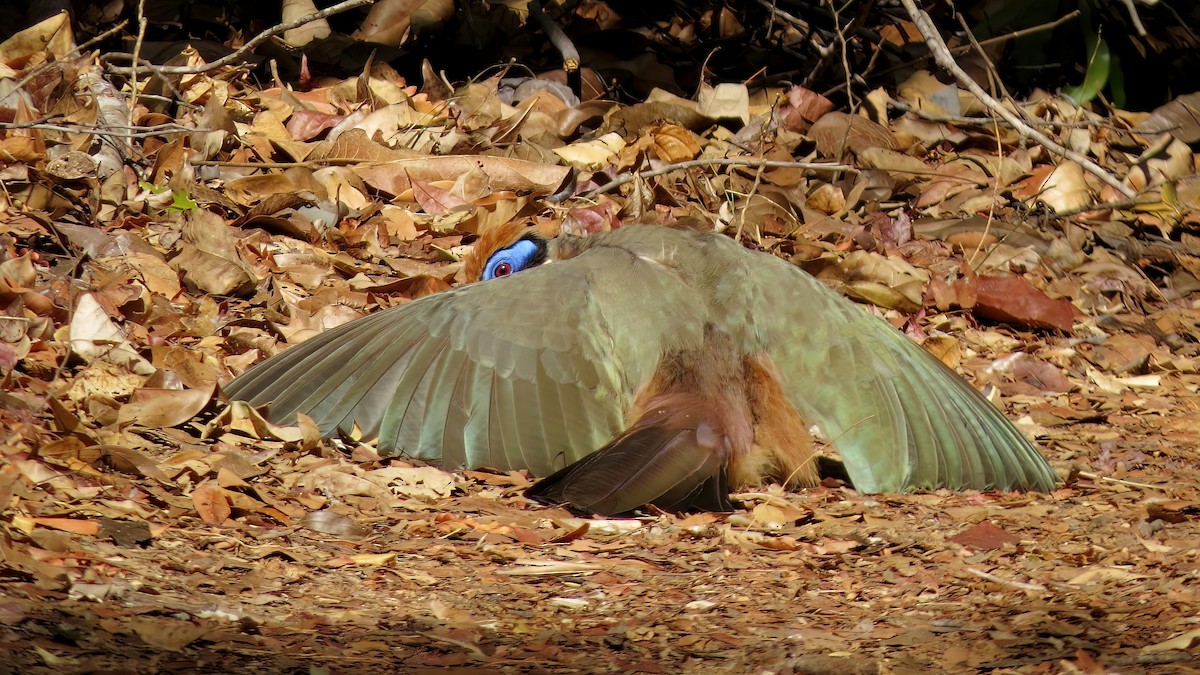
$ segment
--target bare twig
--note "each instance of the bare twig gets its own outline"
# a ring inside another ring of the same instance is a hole
[[[0,124],[0,129],[35,129],[61,132],[66,133],[82,133],[123,138],[145,138],[174,133],[192,133],[205,130],[176,124],[169,124],[146,126],[133,126],[125,127],[126,131],[119,131],[113,130],[122,127],[103,127],[92,125],[73,124],[69,126],[47,123],[30,123],[26,124]]]
[[[1113,478],[1099,475],[1094,473],[1080,471],[1076,475],[1089,480],[1107,482],[1142,489],[1163,490],[1164,487]]]
[[[136,64],[140,59],[146,30],[148,24],[145,13],[145,0],[138,0],[137,11],[138,27],[134,45],[132,62]],[[135,68],[130,75],[131,99],[128,108],[128,124],[131,128],[134,124],[134,116],[139,94],[138,79],[139,71]]]
[[[289,22],[278,24],[258,34],[237,50],[213,62],[194,66],[163,66],[152,69],[145,66],[134,65],[128,67],[110,66],[109,71],[115,74],[131,76],[136,72],[155,72],[160,75],[187,75],[204,73],[239,62],[259,45],[274,36],[306,24],[359,7],[372,4],[375,0],[343,0],[343,1],[317,12]]]
[[[1027,583],[1004,579],[982,570],[970,567],[965,568],[967,572],[983,579],[1003,585],[1008,586],[1027,591],[1044,592],[1048,590],[1045,586],[1038,584]]]
[[[846,164],[768,160],[753,158],[716,158],[690,160],[664,166],[655,170],[640,172],[635,175],[645,178],[651,178],[667,174],[679,170],[704,166],[743,166],[751,168],[793,168],[828,171],[842,171],[858,173],[858,168]],[[585,198],[593,198],[634,180],[635,174],[627,174],[588,192]]]
[[[1073,161],[1127,198],[1134,199],[1138,194],[1089,158],[1060,144],[1026,123],[1007,109],[998,101],[981,88],[955,61],[928,15],[917,7],[914,0],[901,0],[932,53],[936,63],[955,76],[958,82],[974,95],[992,112],[1006,121],[1023,136],[1033,140],[1055,154]]]

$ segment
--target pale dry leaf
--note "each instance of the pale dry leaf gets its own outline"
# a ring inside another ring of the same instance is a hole
[[[328,510],[309,512],[298,524],[314,531],[348,539],[358,539],[368,535],[368,530],[357,523],[354,519],[347,515]]]
[[[1146,576],[1128,570],[1115,567],[1103,566],[1093,566],[1087,568],[1082,572],[1069,579],[1066,583],[1075,586],[1082,586],[1110,582],[1129,582],[1141,579]]]
[[[207,211],[190,212],[183,227],[178,255],[170,260],[169,264],[180,273],[188,286],[204,292],[219,295],[239,295],[253,291],[258,281],[253,271],[239,255],[236,245],[236,232],[215,214]]]
[[[148,428],[174,427],[182,424],[195,417],[212,400],[215,389],[215,381],[212,386],[206,389],[157,389],[141,388],[132,395],[128,403],[123,404],[118,415],[118,425],[135,424]]]
[[[702,82],[698,96],[697,110],[700,114],[713,119],[737,119],[746,125],[750,120],[750,104],[748,88],[742,83],[720,83],[714,86]]]
[[[863,166],[884,171],[896,178],[907,179],[924,178],[936,174],[936,170],[927,165],[920,159],[882,147],[867,147],[856,152]]]
[[[1200,629],[1193,629],[1164,641],[1143,647],[1140,651],[1144,654],[1152,654],[1175,650],[1185,651],[1190,650],[1200,644]]]
[[[214,418],[206,430],[206,435],[211,435],[219,429],[225,429],[242,433],[250,437],[260,439],[272,439],[290,442],[297,442],[303,440],[303,432],[295,426],[275,425],[268,422],[259,411],[243,401],[231,401],[229,405]]]
[[[626,144],[625,140],[615,132],[611,132],[598,138],[586,141],[578,141],[569,145],[551,150],[568,164],[584,170],[599,170],[612,161]]]
[[[929,273],[899,259],[857,249],[846,256],[839,265],[846,279],[844,290],[851,296],[878,306],[899,309],[903,311],[914,311],[921,306],[924,294],[924,289],[930,278]]]
[[[301,47],[311,42],[329,37],[332,31],[327,20],[322,18],[314,21],[310,21],[298,27],[287,30],[283,34],[283,41],[294,47]],[[282,23],[288,23],[316,13],[318,9],[312,0],[282,0]]]
[[[699,155],[701,148],[693,133],[677,125],[665,124],[650,130],[650,135],[653,140],[653,147],[658,158],[669,163],[675,163],[687,160],[693,159]]]
[[[154,372],[155,368],[137,352],[102,306],[93,293],[85,293],[80,296],[72,315],[68,330],[68,339],[72,352],[90,362],[102,360],[127,369],[139,375],[148,375]]]
[[[810,511],[786,504],[774,502],[759,503],[752,509],[751,522],[759,528],[772,529],[778,529],[788,526],[794,525],[799,521],[812,516]]]
[[[1037,199],[1057,212],[1080,209],[1092,203],[1092,197],[1086,181],[1082,167],[1070,160],[1065,160],[1051,171],[1039,188]]]

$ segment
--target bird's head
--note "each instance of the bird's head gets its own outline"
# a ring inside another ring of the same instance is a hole
[[[552,222],[530,225],[520,221],[507,223],[487,230],[477,241],[464,259],[464,276],[467,282],[492,279],[512,274],[545,263],[550,259],[550,241],[558,235],[559,225]]]

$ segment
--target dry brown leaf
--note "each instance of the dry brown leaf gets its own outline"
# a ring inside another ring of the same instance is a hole
[[[752,522],[759,526],[768,529],[776,529],[796,524],[800,521],[810,518],[813,514],[809,511],[786,504],[772,502],[757,504],[752,511]]]
[[[179,255],[170,260],[170,265],[180,273],[185,283],[191,288],[218,295],[234,295],[248,293],[254,290],[257,280],[252,270],[242,259],[236,248],[236,231],[230,227],[217,215],[206,211],[198,211],[191,214],[183,226]]]
[[[133,619],[127,624],[136,634],[150,646],[170,651],[179,651],[212,631],[210,627],[170,618],[163,617]]]
[[[699,155],[701,148],[693,133],[677,125],[669,124],[664,124],[651,129],[649,134],[653,140],[653,147],[658,158],[669,163],[673,163],[693,159]]]
[[[191,496],[194,507],[202,520],[207,524],[213,526],[220,526],[231,516],[231,508],[227,496],[227,492],[213,485],[200,485],[193,490]]]
[[[128,402],[121,407],[118,417],[118,423],[123,425],[132,423],[147,428],[157,428],[178,426],[195,417],[212,400],[215,389],[215,381],[209,388],[180,390],[143,388],[135,392]]]
[[[359,539],[370,533],[367,529],[357,524],[354,519],[346,515],[327,510],[309,512],[300,522],[300,525],[314,531],[347,539]]]
[[[787,92],[787,104],[780,107],[778,113],[782,126],[789,130],[801,133],[808,131],[812,124],[833,109],[834,105],[832,101],[817,93],[798,85],[793,85]]]
[[[936,170],[927,165],[920,159],[882,147],[866,147],[857,151],[858,157],[864,166],[886,172],[894,177],[909,180],[913,179],[926,178],[937,173]]]
[[[821,117],[812,126],[808,133],[815,143],[821,155],[828,158],[842,159],[847,151],[860,155],[870,149],[893,151],[898,147],[895,138],[887,128],[864,117],[840,112],[831,112]],[[924,164],[914,158],[908,158],[919,163],[924,170]]]
[[[0,63],[12,69],[24,68],[30,59],[47,54],[59,59],[66,59],[75,47],[70,14],[65,11],[61,11],[17,32],[0,44]]]
[[[570,173],[569,167],[546,164],[540,164],[514,159],[490,156],[445,156],[441,157],[425,157],[415,160],[403,160],[379,164],[354,166],[354,171],[371,186],[394,195],[401,194],[412,188],[413,181],[435,182],[441,180],[455,180],[461,175],[480,168],[488,177],[488,185],[492,191],[507,190],[545,195],[555,193]]]
[[[1149,116],[1134,127],[1135,131],[1145,134],[1169,133],[1182,142],[1191,144],[1200,141],[1200,92],[1193,92],[1179,96],[1170,102],[1155,109]]]
[[[925,287],[929,280],[928,272],[921,270],[902,260],[860,250],[851,253],[842,260],[839,266],[846,278],[844,289],[851,296],[878,306],[893,308],[908,312],[915,311],[921,306]]]
[[[444,215],[453,211],[468,208],[467,202],[453,194],[450,190],[435,186],[432,184],[421,181],[413,181],[413,198],[421,207],[424,212],[431,215]]]
[[[1065,393],[1076,388],[1062,373],[1059,369],[1052,364],[1027,354],[1014,363],[1013,375],[1017,380],[1029,385],[1039,392],[1050,392]]]
[[[294,47],[301,47],[314,41],[326,38],[333,32],[326,19],[321,18],[288,30],[283,33],[283,38],[285,42]],[[282,0],[282,22],[289,23],[316,13],[317,7],[312,0]]]
[[[166,483],[170,481],[170,477],[160,469],[157,462],[144,454],[134,449],[115,445],[101,445],[96,448],[102,452],[104,457],[114,469],[134,475],[145,476],[161,482]]]
[[[1038,187],[1036,199],[1058,212],[1081,209],[1091,204],[1093,200],[1082,169],[1077,163],[1068,160],[1063,162],[1051,171],[1042,184]]]

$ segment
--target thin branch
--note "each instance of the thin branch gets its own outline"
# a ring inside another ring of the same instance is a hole
[[[1020,134],[1035,141],[1053,153],[1075,162],[1090,173],[1131,200],[1138,194],[1089,158],[1060,144],[1026,123],[1007,109],[978,85],[955,61],[928,15],[917,7],[914,0],[900,0],[923,37],[937,64],[952,74],[963,86],[980,100],[989,110],[1009,123]]]
[[[1125,486],[1143,489],[1164,490],[1164,486],[1159,486],[1118,479],[1100,475],[1089,472],[1081,472],[1076,473],[1079,477],[1094,481],[1109,482]]]
[[[858,173],[858,168],[846,164],[768,160],[752,158],[717,158],[690,160],[668,165],[649,171],[627,174],[588,192],[586,198],[591,198],[608,192],[635,179],[634,177],[651,178],[667,174],[679,170],[704,166],[743,166],[751,168],[791,168]]]
[[[1027,583],[1004,579],[996,576],[985,571],[970,567],[966,567],[967,572],[983,579],[1003,585],[1008,586],[1027,591],[1044,592],[1048,590],[1046,587],[1039,584]]]
[[[371,4],[376,0],[344,0],[344,1],[309,15],[302,17],[290,22],[278,24],[260,33],[233,52],[212,62],[195,66],[160,66],[153,69],[136,65],[127,67],[109,66],[109,71],[115,74],[133,76],[135,72],[154,72],[160,75],[188,75],[205,73],[231,64],[240,63],[244,56],[250,53],[259,45],[276,35],[312,22],[359,7]]]
[[[168,124],[148,126],[136,126],[124,127],[130,131],[114,131],[113,128],[79,124],[68,126],[46,123],[29,123],[27,124],[0,124],[0,129],[34,129],[56,131],[67,133],[80,133],[125,138],[145,138],[174,133],[192,133],[205,130],[172,123]]]
[[[136,64],[140,59],[146,31],[148,24],[145,13],[145,0],[138,0],[137,10],[138,28],[134,45],[132,62]],[[139,95],[138,78],[139,71],[135,68],[130,75],[131,98],[128,110],[128,123],[131,128],[134,124],[134,115]]]

